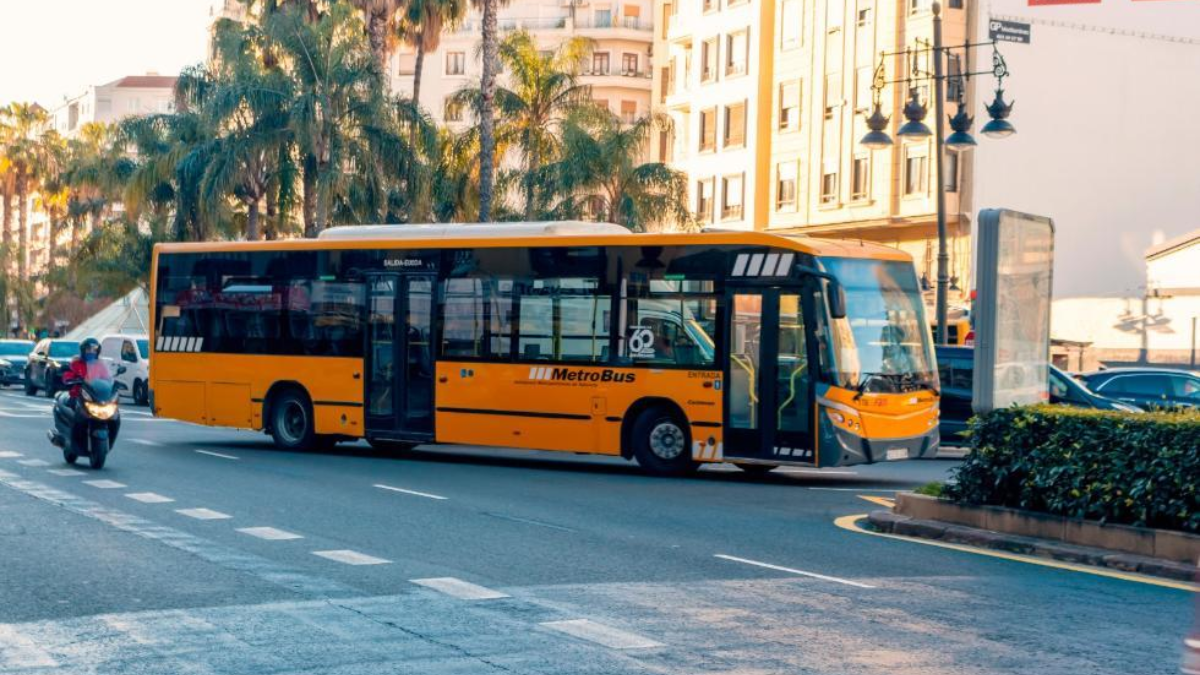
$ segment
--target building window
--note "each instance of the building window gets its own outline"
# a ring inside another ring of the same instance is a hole
[[[637,75],[639,68],[639,56],[635,53],[622,53],[622,75]]]
[[[944,183],[946,192],[954,193],[958,192],[959,180],[959,154],[956,152],[948,152],[945,156],[945,160],[943,164],[944,176],[945,178]]]
[[[787,82],[780,85],[779,96],[780,97],[778,127],[782,131],[793,131],[800,128],[801,93],[800,82]]]
[[[843,15],[845,11],[845,7],[844,0],[826,0],[827,31],[832,32],[840,30],[843,23]]]
[[[801,0],[783,0],[781,6],[780,25],[781,48],[785,49],[798,47],[801,43],[802,25],[803,19],[801,13]]]
[[[873,74],[872,69],[868,66],[863,66],[856,69],[855,74],[855,100],[854,104],[856,112],[867,112],[870,108],[872,97],[872,92]]]
[[[140,109],[140,100],[137,98],[130,98],[127,103],[129,111],[138,112]],[[87,112],[85,108],[85,114]]]
[[[702,11],[706,13],[714,11],[717,9],[718,4],[717,0],[702,0]]]
[[[718,42],[717,38],[712,38],[702,42],[701,57],[702,62],[701,83],[711,82],[716,79],[717,67],[717,62]]]
[[[928,158],[927,149],[923,147],[906,147],[905,152],[904,196],[921,195],[927,193],[928,165]]]
[[[852,166],[851,187],[851,192],[850,197],[851,201],[864,201],[869,199],[870,193],[870,161],[869,156],[860,156],[854,158]]]
[[[599,9],[594,12],[594,27],[599,28],[608,28],[612,27],[612,14],[611,9]]]
[[[446,75],[465,75],[465,52],[459,51],[451,51],[446,53]]]
[[[743,215],[743,191],[744,173],[730,176],[722,177],[722,219],[727,220],[741,219]]]
[[[962,60],[961,56],[956,54],[947,54],[946,100],[951,101],[959,101],[963,95]]]
[[[463,106],[461,103],[448,98],[445,102],[444,109],[444,117],[446,122],[459,122],[463,120]]]
[[[591,74],[598,75],[603,75],[608,74],[610,63],[610,54],[607,52],[595,52],[592,56],[592,70]]]
[[[601,110],[605,111],[609,111],[609,108],[607,99],[600,99],[598,98],[593,100],[594,105]]]
[[[397,60],[397,75],[411,75],[415,74],[415,66],[416,54],[399,54]]]
[[[964,4],[963,0],[948,0],[948,7],[951,9],[960,9],[960,10],[964,8]]]
[[[627,4],[623,6],[622,13],[622,25],[626,28],[638,29],[640,26],[640,6]]]
[[[796,200],[797,167],[795,162],[785,162],[777,165],[776,206],[776,211],[791,210],[795,207]]]
[[[842,104],[842,90],[841,73],[830,73],[825,76],[824,95],[824,115],[825,119],[832,119],[834,115],[836,108]]]
[[[660,99],[660,103],[665,103],[669,95],[673,93],[674,59],[669,66],[660,68],[660,78],[661,84]]]
[[[920,12],[926,8],[927,0],[909,0],[909,10],[910,14],[916,14]]]
[[[699,147],[700,151],[711,151],[715,149],[716,131],[716,108],[712,108],[700,111],[700,145]]]
[[[748,30],[741,30],[727,35],[726,66],[726,75],[741,75],[747,72],[749,48]]]
[[[869,25],[871,21],[871,7],[866,7],[858,9],[856,17],[856,25],[859,27],[865,27]]]
[[[838,200],[838,176],[836,164],[827,164],[822,172],[821,184],[820,203],[823,205],[829,205],[836,204]]]
[[[620,113],[622,121],[627,124],[633,124],[637,118],[637,105],[636,101],[621,100],[621,113]]]
[[[727,148],[744,147],[746,134],[746,101],[726,106],[725,111],[723,146]]]
[[[697,181],[696,196],[696,211],[695,215],[698,221],[705,223],[711,223],[713,215],[712,211],[714,203],[713,196],[714,183],[712,179]]]

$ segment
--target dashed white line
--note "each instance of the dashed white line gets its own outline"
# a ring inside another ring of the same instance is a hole
[[[614,649],[630,649],[660,647],[661,643],[642,636],[585,619],[578,619],[540,623],[541,626]]]
[[[73,469],[52,469],[47,471],[54,475],[68,477],[87,475],[85,472]]]
[[[866,589],[874,589],[874,586],[846,579],[780,566],[758,561],[722,554],[716,554],[714,557],[721,559],[750,565],[816,579],[833,582]]]
[[[210,520],[229,519],[233,516],[206,508],[193,508],[189,509],[177,509],[176,512],[185,516],[200,520]]]
[[[7,459],[22,457],[23,455],[22,453],[13,451],[0,451],[0,458]]]
[[[241,458],[234,456],[230,455],[211,451],[196,449],[195,452],[201,454],[207,455],[230,460],[238,460]]]
[[[144,503],[150,504],[167,503],[174,502],[174,499],[152,492],[144,492],[140,493],[129,493],[125,495],[128,498]]]
[[[482,600],[506,598],[511,597],[507,594],[455,578],[446,577],[442,578],[412,579],[411,583],[427,587],[457,598],[465,600]]]
[[[25,466],[32,467],[41,467],[50,466],[49,462],[39,459],[25,459],[23,460],[18,460],[17,463]]]
[[[83,481],[84,484],[101,489],[115,489],[128,487],[125,484],[109,480],[94,480],[90,481]]]
[[[446,497],[434,494],[410,490],[382,484],[374,484],[374,487],[385,490],[417,496],[437,500],[448,500],[448,497]]]
[[[302,535],[289,532],[271,527],[249,527],[247,528],[240,528],[236,531],[262,539],[276,541],[302,539]]]
[[[129,439],[129,443],[130,442],[141,445],[155,447],[163,445],[156,441],[145,439],[135,438],[133,439]]]
[[[387,564],[391,561],[350,550],[330,550],[328,551],[313,551],[312,554],[334,561],[350,565],[372,565]]]
[[[840,475],[857,476],[859,472],[851,471],[845,471],[822,469],[812,469],[789,467],[784,467],[777,470],[781,473],[792,474],[819,475]]]

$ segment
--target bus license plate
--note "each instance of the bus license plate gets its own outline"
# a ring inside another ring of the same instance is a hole
[[[889,448],[886,452],[886,459],[890,461],[895,460],[908,459],[908,452],[906,448]]]

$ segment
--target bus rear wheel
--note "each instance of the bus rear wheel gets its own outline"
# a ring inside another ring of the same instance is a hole
[[[288,389],[276,395],[270,405],[270,430],[274,443],[281,449],[295,451],[305,451],[316,448],[318,442],[314,422],[312,406],[306,395],[296,389]]]
[[[653,475],[668,476],[685,475],[695,470],[699,464],[691,458],[690,443],[687,425],[679,416],[666,409],[659,407],[653,407],[642,412],[636,419],[632,428],[630,439],[634,456],[642,468]]]

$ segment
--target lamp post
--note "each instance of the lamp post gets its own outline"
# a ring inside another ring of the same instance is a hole
[[[948,47],[943,44],[942,31],[941,4],[935,1],[932,6],[933,18],[933,42],[919,41],[916,49],[902,52],[882,52],[872,85],[873,111],[866,121],[869,131],[859,142],[870,150],[885,149],[894,143],[886,132],[891,120],[881,112],[882,89],[888,84],[885,67],[887,56],[912,56],[912,70],[908,77],[890,82],[906,84],[910,89],[910,99],[902,110],[907,121],[897,130],[897,136],[914,139],[927,138],[931,132],[923,121],[928,109],[920,100],[916,82],[932,79],[934,85],[933,108],[935,119],[935,156],[937,233],[938,237],[936,299],[937,344],[947,344],[948,292],[950,287],[948,237],[946,219],[944,167],[944,154],[946,147],[955,152],[966,151],[978,145],[969,131],[974,120],[967,113],[963,98],[965,83],[972,76],[990,74],[997,79],[996,97],[986,108],[991,118],[981,131],[991,138],[1004,138],[1016,132],[1008,119],[1013,105],[1004,101],[1002,83],[1009,71],[997,48],[996,41],[977,43],[968,42]],[[993,67],[991,71],[944,73],[943,57],[955,50],[962,51],[969,57],[970,49],[991,46],[993,50]],[[957,79],[957,113],[948,120],[953,133],[945,137],[945,106],[944,83],[951,78]],[[933,72],[919,68],[919,58],[922,54],[933,59]]]

